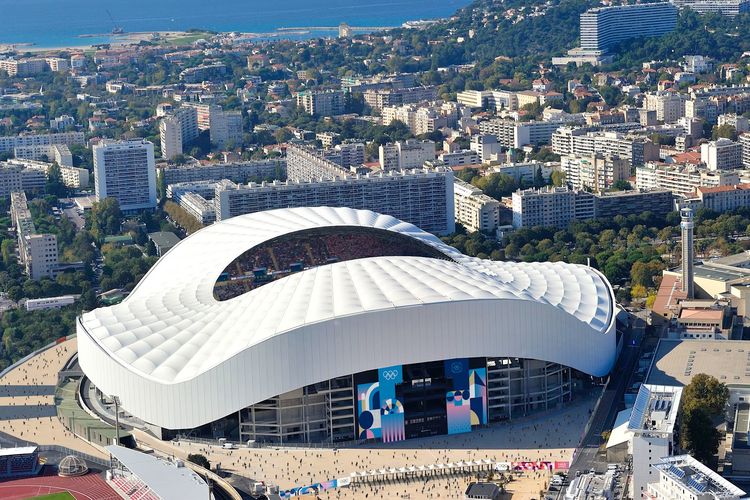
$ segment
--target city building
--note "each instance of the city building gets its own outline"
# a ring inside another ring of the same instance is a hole
[[[346,169],[358,169],[365,163],[365,144],[360,142],[345,142],[336,146],[324,152],[324,156],[335,163]]]
[[[666,2],[591,8],[580,15],[580,33],[581,49],[588,51],[607,51],[619,42],[637,37],[659,36],[670,32],[676,28],[677,10],[672,4]]]
[[[188,182],[228,179],[234,182],[246,183],[252,180],[256,181],[282,179],[286,177],[286,159],[270,159],[268,160],[260,160],[224,163],[190,163],[182,165],[170,165],[159,167],[159,173],[163,177],[165,185]]]
[[[656,115],[656,120],[666,123],[675,123],[681,118],[686,116],[686,102],[689,102],[687,96],[670,90],[668,91],[658,91],[654,93],[647,93],[645,97],[644,106],[647,111],[655,111]]]
[[[165,160],[170,160],[179,155],[183,154],[183,148],[182,129],[179,118],[172,116],[166,116],[159,122],[160,144],[162,156]]]
[[[601,192],[611,188],[616,182],[626,180],[630,177],[630,164],[627,160],[614,157],[606,157],[599,154],[592,156],[580,156],[570,155],[561,157],[561,171],[565,173],[565,179],[569,187],[576,190],[590,189],[595,192]]]
[[[715,13],[727,16],[733,16],[750,11],[750,2],[747,0],[670,0],[677,8],[688,8],[702,14],[711,13]]]
[[[454,167],[474,165],[481,165],[481,160],[477,152],[472,150],[457,150],[459,151],[441,153],[438,157],[439,160],[449,167]]]
[[[76,131],[77,132],[61,132],[45,134],[31,134],[11,136],[0,136],[0,152],[13,152],[15,148],[19,147],[36,146],[46,146],[56,144],[63,144],[68,146],[85,144],[84,133]]]
[[[75,120],[72,116],[66,115],[62,115],[51,120],[50,121],[50,129],[58,131],[63,130],[68,127],[75,126]]]
[[[701,144],[701,161],[706,164],[709,171],[726,170],[730,170],[737,169],[742,167],[742,145],[729,139],[721,138],[707,143]]]
[[[73,163],[72,154],[68,146],[64,144],[52,144],[49,145],[18,146],[14,148],[14,154],[15,158],[49,162],[55,162],[61,167],[73,167]]]
[[[44,193],[47,179],[46,174],[46,168],[29,168],[28,165],[21,163],[17,161],[0,162],[0,195],[3,199],[7,199],[13,191],[21,191],[39,194]]]
[[[240,215],[287,207],[323,206],[336,207],[348,207],[371,210],[394,216],[437,234],[452,234],[455,230],[455,221],[453,175],[450,169],[441,167],[436,169],[420,169],[384,172],[362,175],[345,174],[334,178],[326,177],[308,180],[263,182],[240,185],[225,180],[218,182],[214,197],[216,220],[220,221]]]
[[[721,213],[722,212],[735,210],[744,207],[750,207],[750,184],[736,184],[716,187],[697,187],[697,197],[702,207]]]
[[[739,174],[735,171],[708,171],[689,164],[667,164],[649,163],[636,168],[636,188],[640,190],[661,189],[666,189],[677,195],[690,196],[694,194],[699,187],[708,187],[729,186],[740,183]]]
[[[143,140],[129,140],[121,141],[105,140],[93,146],[95,192],[97,202],[109,197],[115,198],[118,202],[121,210],[126,213],[130,213],[145,209],[150,210],[154,209],[157,203],[156,192],[156,176],[153,143]]]
[[[162,257],[167,252],[180,242],[180,238],[172,232],[164,231],[159,231],[157,232],[149,233],[148,236],[149,241],[154,243],[156,250],[157,257]]]
[[[555,408],[572,398],[571,388],[585,378],[606,376],[616,359],[614,292],[602,274],[590,267],[561,263],[518,263],[469,258],[415,226],[389,216],[347,208],[305,207],[246,215],[202,229],[183,241],[157,262],[125,302],[83,314],[77,322],[79,364],[100,397],[117,397],[123,410],[146,423],[151,431],[167,440],[181,430],[199,436],[201,426],[221,420],[221,428],[239,427],[238,439],[284,444],[360,440],[390,443],[418,436],[462,433],[492,422]]]
[[[364,92],[364,100],[367,105],[376,110],[381,110],[386,107],[402,106],[406,104],[417,103],[428,101],[433,101],[437,99],[437,88],[433,86],[418,86],[420,87],[402,88],[369,89]]]
[[[20,262],[24,267],[26,273],[31,280],[38,280],[44,278],[54,279],[58,265],[58,248],[55,234],[41,234],[37,233],[30,210],[28,208],[26,196],[24,192],[11,192],[11,219],[17,233],[17,248]]]
[[[224,148],[228,146],[238,147],[242,145],[243,135],[243,120],[241,111],[232,111],[222,110],[219,106],[218,108],[211,112],[210,123],[210,140],[220,148]]]
[[[496,200],[483,193],[481,189],[457,178],[454,178],[454,205],[456,222],[462,224],[468,232],[474,232],[478,231],[488,233],[495,231],[499,225],[500,219],[500,203]]]
[[[666,456],[652,465],[654,475],[658,475],[653,481],[649,481],[645,497],[653,499],[688,500],[738,500],[745,497],[745,492],[688,454],[678,456]]]
[[[553,152],[562,156],[568,155],[589,156],[599,154],[605,157],[616,157],[628,160],[631,166],[641,165],[648,161],[659,160],[659,146],[655,144],[649,139],[642,136],[625,134],[607,131],[594,131],[584,128],[578,128],[562,127],[553,133],[551,140]]]
[[[379,162],[382,169],[386,171],[420,168],[427,162],[433,162],[436,157],[436,147],[434,141],[411,139],[404,141],[398,141],[394,143],[388,143],[379,147]]]
[[[327,158],[324,153],[309,147],[293,144],[287,146],[287,179],[294,181],[309,181],[323,179],[330,179],[346,175],[351,172],[337,163]]]
[[[486,163],[499,160],[502,154],[502,147],[495,135],[483,134],[478,134],[471,137],[470,149],[476,152],[481,162]]]
[[[648,490],[648,484],[657,479],[655,471],[652,467],[664,457],[671,456],[678,443],[675,442],[675,433],[682,393],[682,387],[647,384],[641,384],[632,410],[627,429],[632,435],[633,491],[633,498],[643,498]]]
[[[521,122],[505,119],[492,119],[484,121],[479,124],[480,133],[497,137],[499,144],[507,148],[519,148],[526,145],[532,145],[536,146],[550,144],[554,133],[561,127],[563,127],[568,123],[560,120],[542,121],[533,120],[525,122]]]
[[[610,218],[620,215],[627,216],[633,214],[639,215],[647,211],[663,215],[673,210],[674,203],[672,193],[664,190],[638,191],[640,190],[609,192],[600,194],[593,194],[586,191],[577,191],[564,187],[548,187],[540,189],[517,190],[512,196],[513,224],[514,228],[540,226],[567,228],[572,221],[599,218]]]
[[[310,90],[299,92],[296,96],[296,100],[297,106],[304,109],[305,113],[315,116],[333,116],[343,114],[346,103],[346,93],[342,90],[333,90],[317,91]]]
[[[74,304],[77,296],[73,295],[63,295],[65,296],[47,297],[35,299],[27,299],[24,304],[26,310],[29,311],[59,308]]]
[[[738,115],[733,113],[728,113],[719,115],[717,119],[717,124],[720,126],[729,126],[734,127],[737,134],[742,134],[750,131],[750,120],[742,115]]]
[[[532,185],[539,170],[543,178],[548,184],[552,173],[556,164],[552,163],[543,163],[535,161],[520,163],[509,163],[490,166],[487,173],[499,173],[511,176],[518,184],[526,183]]]

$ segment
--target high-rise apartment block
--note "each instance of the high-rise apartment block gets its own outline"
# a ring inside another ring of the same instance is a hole
[[[607,51],[620,42],[637,37],[659,36],[670,32],[675,29],[677,18],[677,8],[667,2],[658,2],[593,8],[588,10],[580,15],[580,29],[581,49],[588,51]]]
[[[483,193],[481,189],[454,177],[454,199],[455,215],[456,221],[460,223],[470,232],[474,232],[479,231],[487,233],[495,231],[499,225],[500,219],[500,203],[496,200]]]
[[[37,280],[44,278],[54,278],[58,263],[58,250],[56,236],[52,234],[37,234],[31,214],[28,208],[26,196],[24,192],[11,192],[11,218],[17,232],[18,250],[19,257],[30,279]]]
[[[742,145],[727,138],[722,138],[708,143],[701,144],[701,161],[706,164],[709,171],[726,170],[730,170],[737,169],[742,167]]]
[[[115,141],[105,140],[93,147],[95,188],[96,200],[100,201],[108,197],[114,198],[119,202],[120,208],[123,212],[134,212],[146,209],[154,209],[157,203],[156,192],[156,176],[153,143],[143,140]]]
[[[300,92],[296,95],[297,106],[304,109],[305,113],[315,116],[333,116],[343,114],[346,103],[346,93],[342,90],[330,89],[332,90],[322,90],[318,91],[312,90],[308,90]]]
[[[226,180],[218,182],[215,194],[216,220],[222,220],[239,215],[278,208],[323,206],[365,209],[393,216],[416,225],[425,230],[438,234],[449,234],[455,232],[455,220],[452,170],[443,167],[435,169],[421,169],[385,172],[363,175],[344,175],[306,181],[279,181],[239,185]]]
[[[349,171],[333,161],[326,158],[324,154],[312,148],[292,144],[287,147],[287,176],[289,180],[296,181],[309,181],[323,179],[330,179],[347,175]]]

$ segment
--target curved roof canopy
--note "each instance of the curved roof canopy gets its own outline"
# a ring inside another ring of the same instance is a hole
[[[150,395],[133,393],[140,383],[154,387],[153,397],[168,398],[177,385],[188,392],[181,396],[190,398],[191,391],[239,382],[256,370],[267,375],[261,390],[229,388],[223,399],[233,399],[214,411],[216,419],[238,409],[310,383],[383,366],[466,356],[519,356],[559,362],[595,375],[606,375],[614,360],[613,293],[605,278],[593,268],[561,263],[517,263],[490,261],[467,257],[430,234],[390,216],[355,209],[319,207],[274,210],[235,217],[208,227],[186,238],[161,258],[123,303],[84,314],[79,321],[80,364],[95,384],[106,393],[120,396],[125,408],[149,422],[171,428],[192,427],[200,418],[158,419],[153,410],[139,415],[137,401]],[[447,259],[401,256],[370,257],[318,266],[294,273],[223,302],[214,298],[213,287],[227,266],[249,249],[282,235],[319,228],[339,226],[382,229],[410,236],[440,251]],[[461,328],[440,318],[444,314],[467,325],[471,332],[460,332]],[[316,354],[316,363],[305,369],[306,357]],[[460,337],[456,348],[451,348],[451,332]],[[393,344],[403,343],[403,348],[394,352]],[[379,349],[373,338],[388,348]],[[416,347],[425,341],[430,348]],[[286,371],[274,379],[276,370]]]

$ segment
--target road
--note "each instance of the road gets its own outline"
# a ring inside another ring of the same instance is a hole
[[[84,228],[85,220],[81,214],[79,213],[75,204],[71,199],[60,199],[59,201],[62,211],[66,218],[70,220],[76,226],[76,230],[80,231]]]
[[[600,404],[590,420],[591,424],[588,432],[583,438],[581,447],[570,469],[571,477],[574,477],[577,471],[585,471],[593,469],[603,473],[606,469],[606,463],[597,461],[596,457],[601,441],[601,433],[606,430],[611,429],[624,398],[624,394],[638,358],[645,328],[644,320],[631,314],[632,327],[625,331],[625,344],[615,367],[610,376],[609,382]]]

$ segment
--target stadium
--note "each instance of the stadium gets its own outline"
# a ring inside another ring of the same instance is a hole
[[[468,432],[476,427],[556,407],[570,400],[583,380],[608,374],[616,358],[614,291],[601,273],[589,267],[562,263],[520,263],[484,260],[465,256],[433,235],[392,217],[363,210],[320,207],[271,210],[228,219],[193,233],[162,257],[122,303],[83,314],[77,322],[79,362],[102,400],[118,397],[122,408],[164,439],[181,434],[275,443],[306,443],[357,440],[397,441],[422,436]]]

